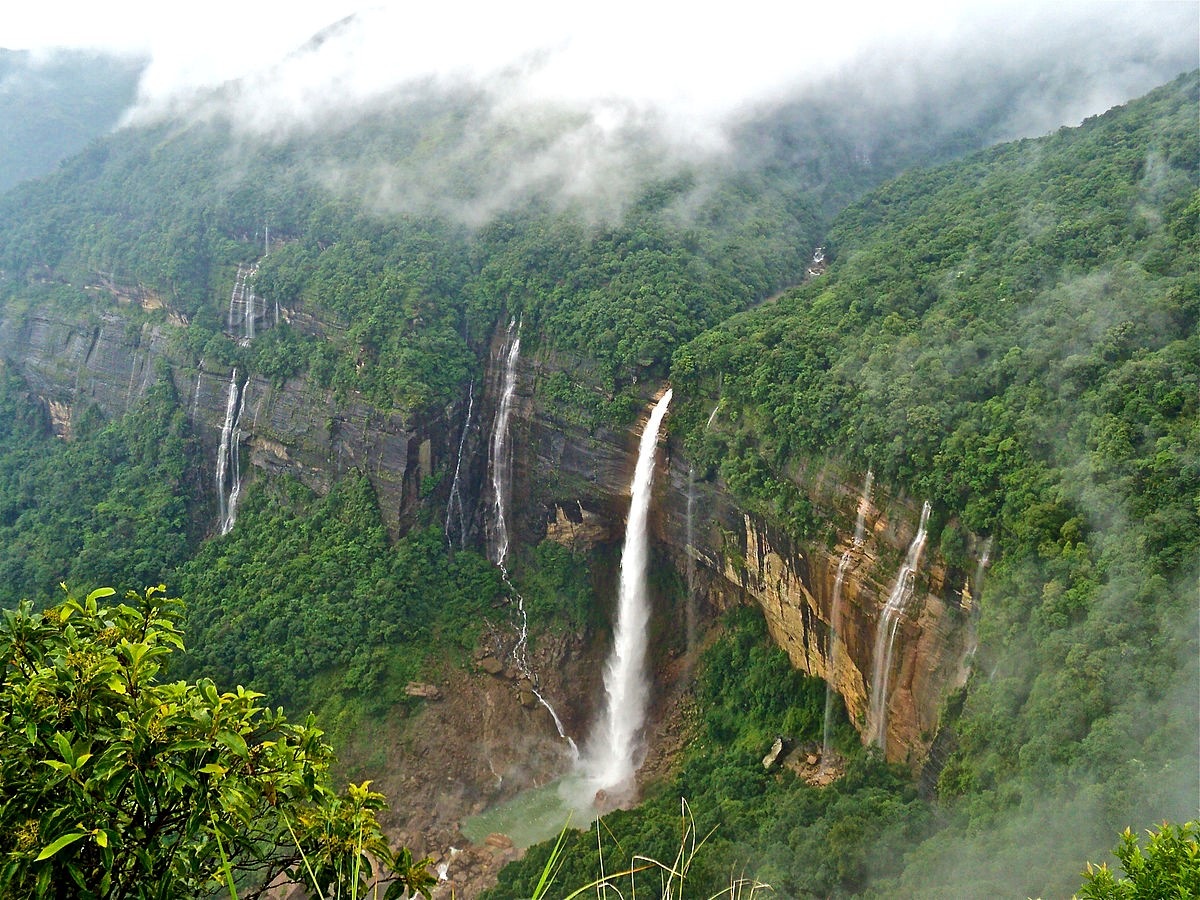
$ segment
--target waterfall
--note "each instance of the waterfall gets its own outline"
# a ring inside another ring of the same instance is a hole
[[[896,578],[893,588],[880,614],[875,640],[868,720],[868,738],[886,750],[886,720],[889,682],[896,636],[903,613],[913,591],[916,571],[926,538],[926,527],[931,508],[929,501],[924,501],[918,529]]]
[[[493,497],[492,515],[487,525],[489,558],[499,567],[503,580],[517,600],[518,638],[511,655],[522,675],[530,681],[532,692],[542,706],[550,713],[560,738],[569,744],[573,757],[577,756],[577,746],[566,733],[558,714],[537,688],[537,680],[529,665],[526,652],[528,636],[528,618],[523,596],[515,587],[510,579],[506,564],[509,541],[506,517],[506,503],[511,491],[512,452],[508,439],[508,431],[516,385],[516,365],[519,358],[520,325],[514,318],[508,326],[505,346],[502,352],[505,362],[501,391],[491,442],[489,464]],[[459,450],[459,465],[470,419],[469,411]],[[457,493],[459,471],[457,465],[451,498]],[[447,514],[447,538],[449,534],[450,509]],[[460,498],[458,507],[461,527],[462,513]]]
[[[236,336],[238,331],[238,322],[236,311],[238,304],[244,302],[245,274],[243,266],[239,264],[235,278],[235,282],[230,301],[227,324],[227,329],[230,334]]]
[[[964,658],[973,665],[978,646],[978,633],[977,628],[980,611],[979,602],[981,598],[984,574],[990,562],[990,557],[993,541],[993,536],[989,536],[986,540],[973,578],[969,584],[969,591],[965,594],[970,604],[964,603],[968,607],[969,617],[969,641]]]
[[[721,405],[721,401],[719,400],[714,406],[705,424],[705,433],[710,428],[717,415]]]
[[[641,438],[631,491],[632,497],[621,560],[619,598],[613,648],[605,670],[606,708],[599,725],[587,766],[589,778],[595,788],[607,792],[630,789],[636,769],[637,739],[644,723],[649,689],[646,677],[647,628],[650,614],[647,580],[649,556],[649,511],[659,430],[672,396],[669,389],[654,407]]]
[[[514,319],[509,324],[504,352],[505,366],[501,394],[492,435],[490,463],[493,497],[493,509],[488,531],[488,554],[490,559],[506,572],[505,565],[509,542],[505,508],[511,480],[511,450],[508,440],[508,429],[516,383],[516,367],[520,349],[519,326]]]
[[[252,288],[245,288],[244,339],[251,342],[255,336],[255,322],[257,310],[257,298]]]
[[[873,471],[868,470],[857,508],[853,546],[845,550],[839,562],[831,601],[830,624],[827,652],[828,668],[826,680],[827,686],[821,759],[821,771],[825,770],[830,754],[830,738],[834,697],[833,683],[835,679],[842,617],[842,594],[845,576],[854,552],[861,549],[865,540],[865,521],[870,502],[873,480]]]
[[[698,628],[696,602],[696,559],[697,551],[695,546],[694,523],[696,492],[694,467],[689,466],[688,475],[688,486],[686,510],[686,582],[687,598],[686,621],[687,652],[690,666],[691,655],[695,647]]]
[[[240,454],[239,450],[242,437],[241,424],[245,409],[247,396],[249,392],[249,379],[242,388],[238,410],[233,423],[233,436],[230,448],[230,467],[232,471],[230,491],[226,509],[226,517],[222,525],[221,534],[226,534],[235,526],[237,506],[242,485],[240,469]]]
[[[197,375],[193,399],[189,421],[194,425],[198,411],[199,402],[203,371],[204,360],[201,357],[197,370]]]
[[[686,512],[686,581],[687,592],[686,629],[688,659],[696,646],[698,629],[698,618],[696,588],[696,565],[699,555],[695,545],[696,489],[695,471],[694,466],[689,466]],[[722,402],[718,399],[711,411],[703,431],[708,431],[716,417]]]
[[[241,487],[239,446],[241,438],[240,421],[245,408],[246,389],[239,390],[236,367],[232,373],[228,392],[226,410],[216,462],[216,487],[219,505],[218,528],[221,535],[227,534],[234,525],[236,518],[236,507]]]
[[[466,418],[460,438],[456,463],[450,491],[448,498],[445,522],[445,536],[449,545],[453,547],[452,530],[452,518],[456,516],[458,528],[460,548],[465,546],[466,532],[466,524],[460,489],[461,468],[467,437],[471,426],[473,411],[473,399],[474,381],[469,385],[469,400]]]
[[[216,489],[219,503],[218,528],[222,530],[226,519],[226,478],[230,444],[233,431],[234,419],[238,403],[237,371],[235,367],[232,373],[228,392],[226,409],[216,461]]]

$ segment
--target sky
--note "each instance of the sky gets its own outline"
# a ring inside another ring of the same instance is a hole
[[[31,3],[8,3],[0,14],[0,46],[11,49],[92,48],[146,55],[151,61],[140,86],[143,109],[169,104],[195,90],[249,75],[251,85],[275,98],[284,112],[360,100],[416,78],[503,85],[514,102],[547,100],[656,109],[681,122],[712,120],[750,104],[781,96],[886,48],[914,59],[949,59],[961,49],[1019,55],[1043,48],[1061,56],[1087,44],[1098,68],[1119,49],[1147,59],[1156,55],[1196,56],[1200,3],[1186,2],[1061,4],[932,0],[910,3],[823,3],[752,0],[718,5],[648,0],[609,0],[603,4],[570,4],[555,0],[446,0],[440,3],[365,3],[361,0],[211,1],[189,4],[142,0],[43,0]],[[312,52],[296,53],[315,34],[354,13],[354,19]],[[1089,101],[1094,105],[1120,102],[1123,83]]]

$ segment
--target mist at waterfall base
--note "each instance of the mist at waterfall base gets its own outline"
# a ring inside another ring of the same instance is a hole
[[[621,559],[619,595],[613,647],[605,669],[605,705],[599,720],[572,773],[463,821],[462,832],[477,843],[493,832],[505,833],[520,848],[552,836],[569,823],[584,825],[605,809],[631,802],[635,797],[635,777],[644,749],[641,738],[650,692],[646,663],[650,606],[647,580],[649,557],[649,515],[659,431],[673,395],[668,389],[655,405],[642,434],[631,491],[631,504]]]

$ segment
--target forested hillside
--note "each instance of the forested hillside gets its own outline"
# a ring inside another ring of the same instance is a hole
[[[0,48],[0,120],[6,137],[0,149],[0,192],[24,180],[46,174],[61,160],[80,151],[88,142],[115,127],[122,113],[132,104],[145,61],[80,51],[64,51],[37,54]]]
[[[804,461],[834,454],[934,501],[941,553],[965,565],[970,536],[995,540],[983,598],[974,679],[949,708],[958,747],[940,776],[937,801],[951,825],[916,853],[898,891],[958,879],[950,893],[1001,891],[1018,868],[1029,874],[1020,891],[1040,891],[1037,868],[1014,843],[1015,821],[1038,824],[1043,848],[1085,846],[1127,822],[1191,816],[1197,795],[1195,750],[1200,468],[1197,416],[1200,393],[1197,84],[1194,72],[1136,102],[1044,139],[1004,145],[954,165],[904,176],[840,214],[829,234],[830,269],[826,278],[704,334],[676,354],[672,383],[690,401],[688,447],[766,513],[780,516],[778,483]],[[703,419],[719,395],[723,414],[708,432]]]
[[[931,501],[929,553],[943,572],[975,574],[952,622],[977,636],[966,687],[946,694],[931,759],[912,769],[889,764],[833,702],[831,727],[845,773],[825,787],[761,761],[776,734],[808,747],[822,738],[826,686],[792,669],[751,608],[715,618],[703,654],[685,643],[675,617],[696,579],[664,551],[655,557],[660,670],[696,667],[678,738],[637,807],[604,818],[615,846],[600,845],[609,870],[645,853],[669,862],[678,848],[682,796],[706,841],[689,883],[708,897],[736,871],[772,884],[780,896],[1065,896],[1122,829],[1196,816],[1200,401],[1200,75],[1194,72],[1077,127],[981,150],[1004,121],[1004,105],[935,125],[936,96],[914,101],[910,123],[837,121],[833,96],[748,114],[723,154],[665,161],[650,135],[638,134],[625,161],[637,172],[603,201],[566,190],[558,175],[496,191],[498,177],[578,124],[550,114],[525,133],[496,124],[486,96],[455,90],[412,91],[316,129],[257,135],[217,113],[230,85],[206,98],[205,114],[130,128],[0,197],[0,320],[36,336],[59,332],[92,346],[78,371],[57,359],[0,358],[0,567],[8,606],[106,585],[138,589],[164,582],[187,601],[186,647],[171,675],[253,686],[290,709],[330,713],[357,766],[415,747],[432,685],[469,681],[495,646],[559,647],[554,680],[584,710],[604,645],[623,510],[600,490],[548,508],[517,510],[513,552],[503,573],[472,539],[491,511],[503,341],[519,336],[525,373],[517,403],[527,443],[540,410],[579,430],[596,466],[616,470],[648,397],[668,381],[675,393],[666,446],[690,481],[730,495],[741,519],[760,518],[815,561],[848,531],[811,499],[823,468],[872,475],[912,508]],[[105,414],[87,359],[113,321],[152,362]],[[327,405],[309,408],[303,447],[286,446],[267,420],[285,389]],[[560,475],[547,440],[516,460],[518,506]],[[594,834],[569,835],[559,885],[587,883],[601,864]],[[528,896],[551,851],[543,844],[504,873],[492,897]],[[509,790],[490,757],[456,798],[464,814]],[[249,472],[235,525],[212,524],[228,475],[217,451]],[[505,648],[512,708],[536,708],[526,659]],[[377,472],[394,448],[404,514],[383,511]],[[403,420],[374,458],[337,434]],[[366,723],[390,726],[387,747],[366,746]],[[460,478],[458,541],[448,526]],[[260,393],[241,424],[250,378]],[[203,397],[205,378],[231,390]],[[807,271],[818,246],[829,266]]]

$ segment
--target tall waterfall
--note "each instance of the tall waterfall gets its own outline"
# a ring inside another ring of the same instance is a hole
[[[259,299],[248,282],[257,272],[258,264],[249,267],[239,264],[231,297],[227,319],[227,330],[230,335],[244,342],[254,341],[259,315]],[[262,317],[266,320],[268,315],[266,300],[263,301]],[[276,304],[275,324],[278,324],[278,304]]]
[[[506,516],[506,507],[511,485],[511,468],[512,456],[508,438],[508,431],[516,382],[516,367],[520,349],[519,326],[514,319],[509,324],[504,352],[505,366],[501,392],[491,443],[490,464],[493,498],[493,513],[488,524],[488,554],[490,559],[504,570],[509,544]]]
[[[698,616],[696,606],[696,563],[695,530],[694,525],[696,496],[695,473],[694,467],[689,466],[686,511],[686,586],[687,596],[686,619],[686,635],[689,666],[692,652],[695,648],[698,628]]]
[[[216,462],[216,487],[219,505],[218,528],[221,535],[227,534],[236,522],[236,510],[241,488],[239,444],[241,439],[241,420],[245,407],[248,384],[239,390],[236,367],[232,373],[227,399],[226,410]]]
[[[509,323],[503,354],[505,365],[500,398],[493,430],[489,459],[493,497],[492,513],[487,523],[488,557],[499,567],[503,579],[517,601],[518,637],[511,655],[523,676],[529,680],[532,692],[539,702],[550,714],[560,737],[567,742],[573,755],[577,754],[576,744],[566,733],[560,717],[552,706],[539,691],[536,677],[527,660],[528,618],[523,596],[515,587],[510,579],[506,563],[509,544],[509,537],[506,517],[508,500],[511,494],[512,454],[508,433],[516,384],[516,370],[520,345],[520,324],[514,319]],[[458,455],[461,464],[462,444],[466,437],[465,426]],[[459,504],[460,523],[462,514],[460,499]],[[452,500],[457,490],[452,486]],[[459,479],[456,467],[455,485]]]
[[[448,544],[453,546],[452,523],[456,519],[460,548],[465,546],[466,534],[466,523],[460,488],[461,469],[466,442],[472,424],[474,383],[472,380],[469,387],[469,400],[467,413],[460,439],[456,463],[450,491],[448,497],[444,531]]]
[[[644,723],[649,690],[645,671],[650,608],[647,581],[649,554],[649,511],[659,430],[672,396],[669,389],[654,407],[641,439],[631,491],[632,497],[621,561],[619,598],[613,648],[605,670],[606,707],[597,729],[586,770],[593,787],[608,792],[630,790],[637,765],[638,737]]]
[[[827,652],[828,668],[821,765],[824,770],[830,755],[830,736],[832,720],[834,690],[833,685],[836,674],[842,616],[842,594],[844,581],[853,553],[861,549],[865,540],[865,521],[870,502],[873,480],[873,471],[868,470],[857,508],[854,541],[852,547],[846,549],[840,560],[836,575],[831,604],[830,625]]]
[[[931,509],[930,501],[924,501],[918,531],[909,548],[887,601],[880,614],[875,640],[868,720],[868,738],[886,750],[886,720],[889,683],[896,635],[903,614],[913,592],[916,572],[926,539],[926,528]]]

